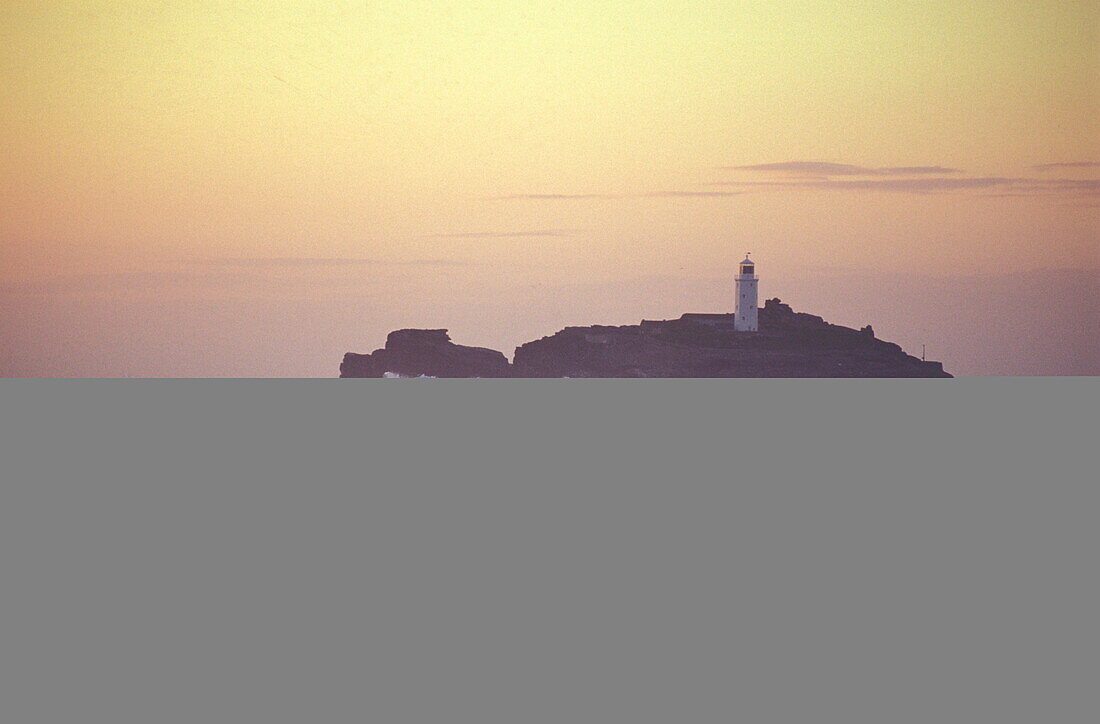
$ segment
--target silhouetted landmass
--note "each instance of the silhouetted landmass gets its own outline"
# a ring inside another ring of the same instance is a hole
[[[939,362],[921,360],[905,353],[899,345],[877,339],[870,326],[857,330],[827,323],[820,317],[794,311],[778,299],[770,299],[759,311],[759,332],[737,332],[732,329],[733,314],[686,314],[677,320],[642,321],[639,325],[568,327],[555,334],[517,347],[512,364],[499,351],[453,344],[445,330],[398,330],[389,334],[385,347],[370,354],[347,353],[340,367],[341,377],[381,377],[388,373],[404,376],[553,378],[568,377],[622,378],[845,377],[950,377]]]
[[[390,332],[385,347],[368,355],[347,353],[340,367],[341,377],[381,377],[387,372],[407,376],[458,377],[513,377],[511,366],[501,351],[482,348],[454,345],[445,329],[428,330],[407,329]]]

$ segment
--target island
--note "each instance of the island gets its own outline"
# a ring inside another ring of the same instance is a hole
[[[922,360],[906,353],[899,345],[876,338],[870,324],[858,330],[828,323],[818,316],[794,311],[776,297],[755,310],[754,330],[738,329],[737,314],[685,314],[673,320],[643,320],[638,325],[567,327],[553,335],[518,346],[511,362],[498,350],[453,344],[446,329],[402,329],[389,333],[384,347],[369,354],[346,353],[340,366],[341,378],[420,377],[459,378],[679,378],[820,377],[951,378],[940,362]]]

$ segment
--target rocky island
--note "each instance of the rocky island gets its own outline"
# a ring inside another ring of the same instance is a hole
[[[923,361],[905,353],[899,345],[877,339],[870,326],[857,330],[828,323],[818,316],[796,312],[777,298],[768,300],[758,311],[758,329],[750,332],[735,330],[734,314],[686,314],[675,320],[643,320],[639,325],[567,327],[556,334],[518,346],[511,362],[500,351],[454,344],[445,329],[405,329],[389,333],[385,347],[368,354],[346,353],[339,370],[342,378],[395,376],[469,378],[724,378],[747,377],[951,377],[939,362]]]

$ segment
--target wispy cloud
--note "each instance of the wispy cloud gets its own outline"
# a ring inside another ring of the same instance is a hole
[[[1095,168],[1100,167],[1100,162],[1094,161],[1075,161],[1071,162],[1051,163],[1035,165],[1030,168],[1042,171],[1065,169],[1070,168]]]
[[[741,191],[670,191],[644,195],[648,197],[714,197],[737,196],[746,192]]]
[[[920,193],[978,188],[987,188],[1011,183],[1013,179],[988,177],[986,178],[929,178],[907,179],[812,180],[792,181],[731,181],[715,182],[710,185],[725,186],[821,188],[826,189],[850,189],[876,190]]]
[[[962,170],[948,167],[936,166],[916,166],[912,167],[887,167],[874,170],[877,175],[911,175],[928,174],[951,173],[962,173]]]
[[[785,162],[722,167],[718,170],[771,174],[765,180],[751,175],[703,184],[712,190],[672,190],[638,193],[542,193],[501,196],[496,199],[558,200],[677,198],[700,198],[733,196],[769,189],[813,189],[871,191],[918,194],[946,193],[985,190],[992,192],[981,196],[1043,196],[1066,195],[1091,196],[1100,194],[1100,179],[1084,179],[1037,177],[967,176],[959,169],[936,165],[916,166],[867,167],[851,164],[814,161],[790,161]],[[1038,168],[1082,168],[1100,165],[1084,161],[1060,164],[1049,164]]]
[[[477,263],[463,260],[431,259],[400,261],[350,258],[193,258],[173,261],[167,268],[147,271],[125,271],[66,274],[32,281],[0,284],[0,294],[28,294],[111,293],[205,288],[243,290],[251,292],[272,291],[286,291],[287,284],[338,285],[363,276],[385,276],[384,270],[397,268],[471,266]],[[358,267],[370,268],[376,271],[372,275],[340,274],[339,270]]]
[[[391,260],[360,258],[320,258],[298,257],[274,257],[270,258],[215,258],[186,260],[187,263],[208,266],[248,268],[316,268],[357,266],[463,266],[472,263],[464,260],[445,259]]]
[[[820,179],[769,181],[728,181],[714,182],[709,185],[757,188],[803,188],[845,190],[866,190],[911,193],[927,193],[960,191],[974,189],[1000,189],[1005,192],[1034,195],[1074,192],[1091,195],[1100,192],[1100,180],[1090,179],[1046,179],[999,177],[953,178],[933,177],[935,178],[877,179]]]
[[[0,285],[0,293],[49,294],[59,294],[75,292],[90,292],[113,293],[167,288],[182,285],[213,287],[229,287],[253,282],[254,276],[240,272],[219,271],[213,272],[150,271],[114,272],[68,274],[44,279]]]
[[[613,194],[584,193],[580,194],[558,193],[551,193],[537,194],[515,194],[493,197],[498,200],[561,200],[584,199],[612,199],[627,198],[627,195]]]
[[[1027,179],[1014,186],[1015,190],[1031,192],[1047,193],[1060,192],[1075,192],[1088,195],[1100,193],[1100,179]]]
[[[545,230],[498,232],[471,232],[430,234],[423,238],[437,238],[466,239],[495,238],[499,239],[510,238],[564,237],[571,237],[579,235],[583,230],[571,229],[551,229]]]
[[[763,172],[777,172],[831,176],[890,176],[961,173],[960,169],[938,166],[878,167],[866,167],[849,164],[809,161],[792,161],[788,162],[719,167],[719,170],[733,170]]]
[[[575,200],[598,199],[608,200],[615,199],[675,198],[706,198],[741,196],[745,191],[684,190],[672,190],[655,192],[620,194],[605,194],[593,193],[575,194],[563,193],[541,194],[515,194],[495,197],[496,200]]]

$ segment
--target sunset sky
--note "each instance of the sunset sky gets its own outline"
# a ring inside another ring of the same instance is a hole
[[[848,326],[872,323],[879,334],[919,356],[921,343],[954,374],[1100,374],[1097,343],[1100,181],[1100,16],[1093,2],[1033,0],[852,2],[793,0],[328,1],[113,0],[54,3],[3,0],[0,17],[0,376],[334,376],[343,351],[372,351],[396,327],[448,327],[456,342],[510,348],[570,324],[629,323],[694,311],[730,311],[734,262],[750,250],[760,265],[761,294]]]

